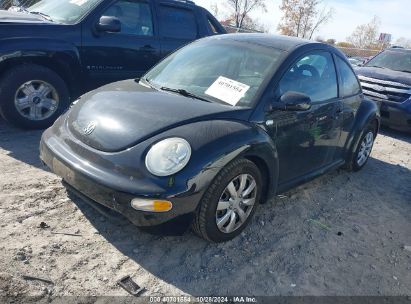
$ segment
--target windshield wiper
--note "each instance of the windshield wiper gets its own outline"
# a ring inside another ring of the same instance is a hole
[[[161,87],[160,90],[176,93],[186,97],[194,98],[200,100],[208,102],[212,102],[211,101],[206,99],[202,97],[192,93],[184,89],[177,89],[166,87]]]
[[[49,21],[53,21],[53,19],[48,15],[41,12],[33,11],[29,11],[30,14],[39,15],[45,19]]]

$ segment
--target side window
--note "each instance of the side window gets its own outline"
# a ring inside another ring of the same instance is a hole
[[[359,84],[357,79],[351,68],[349,67],[347,63],[342,60],[341,58],[337,57],[337,63],[340,73],[342,81],[342,84],[340,84],[340,90],[342,94],[343,97],[352,96],[360,93],[361,91],[360,84]]]
[[[151,9],[149,3],[143,1],[129,0],[120,0],[109,7],[103,14],[105,16],[112,16],[116,17],[120,20],[121,24],[121,33],[130,35],[153,36],[153,23]]]
[[[164,5],[160,5],[159,17],[160,29],[160,36],[168,38],[182,39],[193,40],[197,38],[197,25],[195,17],[193,11],[188,9],[180,8]]]
[[[278,97],[289,91],[299,92],[308,95],[314,103],[328,100],[338,97],[337,82],[337,78],[333,59],[330,53],[326,52],[317,52],[305,56],[298,61],[283,77],[279,84],[276,94]]]

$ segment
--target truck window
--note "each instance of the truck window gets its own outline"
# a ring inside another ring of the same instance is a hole
[[[183,8],[173,7],[175,6],[160,5],[159,17],[160,29],[160,35],[165,38],[185,39],[189,40],[193,40],[197,38],[197,25],[193,11]]]
[[[120,20],[121,24],[121,33],[123,34],[145,36],[153,36],[153,28],[152,15],[151,11],[150,6],[147,2],[135,0],[119,0],[108,8],[104,13],[103,16],[112,16],[116,17]]]

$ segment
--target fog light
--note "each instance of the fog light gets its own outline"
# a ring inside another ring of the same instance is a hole
[[[171,210],[172,208],[172,203],[168,201],[158,200],[153,200],[139,199],[137,198],[132,200],[131,205],[134,209],[141,211],[150,212],[157,212],[161,213],[162,212],[167,212]]]

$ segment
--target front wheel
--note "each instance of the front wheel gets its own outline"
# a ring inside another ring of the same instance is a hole
[[[221,171],[211,184],[205,194],[201,202],[193,223],[193,229],[198,235],[207,240],[214,242],[222,242],[230,240],[237,236],[247,226],[253,215],[256,209],[261,196],[262,184],[262,180],[260,172],[257,166],[252,162],[245,159],[240,159],[231,163]]]
[[[32,64],[24,64],[13,68],[7,72],[0,81],[0,114],[9,122],[19,127],[29,129],[42,129],[49,126],[62,114],[69,104],[69,92],[65,83],[62,78],[53,71],[43,66]]]

